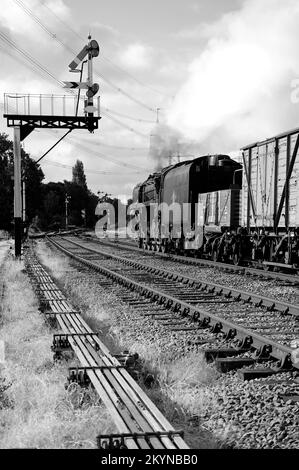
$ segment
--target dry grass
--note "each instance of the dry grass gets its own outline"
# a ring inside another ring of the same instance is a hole
[[[1,266],[5,257],[10,249],[12,245],[11,241],[9,240],[1,240],[0,238],[0,266]],[[1,278],[0,280],[1,282]]]
[[[6,288],[1,322],[0,339],[5,341],[5,362],[0,369],[2,384],[10,385],[7,390],[0,386],[0,397],[2,408],[0,418],[0,448],[93,448],[96,444],[96,435],[100,433],[111,432],[114,428],[110,418],[93,391],[83,391],[72,384],[66,391],[63,384],[66,382],[67,364],[58,365],[53,363],[50,347],[53,333],[46,325],[42,316],[38,313],[36,300],[27,278],[22,271],[23,267],[22,263],[9,260],[4,265],[6,284]]]
[[[204,361],[202,353],[190,353],[178,359],[173,355],[177,348],[175,336],[162,338],[160,330],[153,332],[153,320],[140,319],[137,313],[118,299],[114,294],[102,288],[95,278],[86,272],[79,273],[76,269],[71,269],[68,259],[46,246],[41,240],[38,244],[38,253],[43,263],[52,270],[52,275],[56,276],[55,265],[64,266],[67,276],[58,275],[63,282],[63,286],[74,303],[81,308],[84,317],[93,329],[102,331],[102,339],[112,351],[114,347],[119,350],[127,349],[138,353],[141,359],[141,379],[140,384],[149,396],[173,425],[178,428],[184,428],[188,443],[193,448],[216,448],[220,445],[213,437],[209,431],[201,427],[201,418],[207,408],[211,409],[215,403],[212,391],[213,385],[218,377],[218,372]],[[153,381],[149,389],[146,382],[149,376],[153,376]]]
[[[74,270],[70,266],[67,258],[63,255],[59,256],[55,256],[52,251],[47,245],[44,241],[38,241],[36,244],[36,250],[39,257],[42,263],[48,267],[54,274],[55,271],[55,276],[58,280],[64,277],[66,273]]]

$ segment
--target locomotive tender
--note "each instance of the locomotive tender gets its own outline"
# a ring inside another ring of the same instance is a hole
[[[141,248],[165,252],[186,253],[194,256],[238,264],[248,263],[261,265],[265,269],[285,267],[299,270],[299,162],[297,158],[299,143],[299,128],[242,148],[243,166],[226,155],[210,155],[171,165],[149,176],[146,181],[137,185],[133,191],[133,203],[138,219],[138,240]]]

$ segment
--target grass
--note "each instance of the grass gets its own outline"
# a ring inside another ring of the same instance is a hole
[[[132,309],[120,301],[114,294],[102,288],[96,278],[80,267],[81,273],[72,268],[68,259],[55,250],[48,247],[43,240],[37,243],[37,252],[42,262],[52,271],[52,275],[60,279],[61,285],[66,291],[72,302],[81,308],[82,314],[86,320],[95,331],[102,330],[101,338],[111,351],[118,352],[128,348],[132,353],[137,352],[141,359],[140,385],[145,389],[148,395],[175,428],[184,428],[187,441],[192,448],[219,448],[219,443],[208,430],[202,428],[200,418],[207,406],[211,407],[213,403],[211,388],[218,377],[218,373],[204,361],[202,353],[190,353],[178,359],[175,354],[177,347],[177,336],[161,338],[161,333],[153,331],[153,320],[140,320],[139,315]],[[149,376],[153,377],[153,381],[148,381]],[[66,274],[61,274],[64,269]],[[54,270],[57,265],[58,271]]]
[[[114,426],[105,408],[92,390],[83,390],[72,384],[66,390],[64,386],[67,374],[67,364],[53,363],[50,347],[53,333],[45,323],[37,308],[37,301],[26,276],[23,271],[24,267],[22,262],[7,260],[4,265],[4,273],[6,284],[5,294],[0,322],[0,339],[5,342],[5,363],[0,365],[0,448],[96,448],[96,434],[113,432]]]
[[[11,246],[12,246],[10,241],[8,240],[1,240],[1,237],[0,240],[0,268],[2,264],[4,260],[4,259],[8,252]]]

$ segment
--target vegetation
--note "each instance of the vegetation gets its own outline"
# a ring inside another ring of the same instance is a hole
[[[5,359],[0,368],[0,449],[15,448],[96,448],[96,434],[115,432],[115,428],[106,409],[92,388],[82,389],[74,383],[65,388],[68,366],[75,365],[74,359],[69,363],[54,363],[51,348],[53,333],[38,310],[38,303],[27,277],[24,273],[24,263],[7,259],[4,266],[5,293],[0,313],[1,339],[5,345]]]
[[[12,228],[13,214],[13,142],[9,140],[7,134],[0,134],[0,208],[1,212],[0,221],[0,229],[10,231]],[[42,208],[41,193],[42,180],[44,179],[44,175],[39,165],[34,162],[26,152],[22,148],[21,152],[22,166],[22,172],[26,187],[27,216],[30,221]]]
[[[68,224],[79,226],[94,227],[96,223],[95,208],[100,198],[90,191],[87,186],[83,163],[79,160],[76,161],[72,171],[72,181],[42,183],[44,176],[43,172],[38,164],[22,149],[22,174],[25,181],[26,189],[26,225],[33,223],[36,228],[43,230],[53,230],[61,228],[65,228],[65,202],[66,196],[69,196],[68,212]],[[13,142],[9,140],[7,134],[0,134],[0,208],[1,212],[0,221],[0,230],[13,231]],[[121,203],[117,198],[112,199],[107,194],[101,199],[112,204],[116,207]]]

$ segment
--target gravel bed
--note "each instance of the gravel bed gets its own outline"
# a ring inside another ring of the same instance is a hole
[[[221,297],[215,296],[214,299],[208,299],[204,304],[198,303],[201,308],[203,304],[205,310],[229,320],[234,321],[241,326],[249,329],[253,329],[256,333],[262,334],[284,345],[289,345],[291,340],[296,339],[298,329],[294,317],[289,317],[284,320],[279,312],[265,312],[265,309],[253,306],[255,305],[239,302],[218,302]],[[191,295],[194,300],[200,293],[186,285],[177,281],[175,283],[175,287],[173,281],[154,276],[146,272],[140,272],[129,266],[124,265],[119,261],[112,259],[101,257],[100,262],[101,266],[120,272],[132,278],[136,281],[150,287],[157,287],[167,293],[173,294],[180,299],[188,301]],[[84,254],[84,258],[91,259],[95,256],[91,251],[88,255]],[[76,253],[80,253],[81,247],[75,248]],[[217,302],[217,308],[215,313],[215,302]],[[73,250],[75,245],[70,244]],[[111,249],[107,251],[105,246],[105,251],[109,253]],[[277,334],[278,330],[282,334]],[[138,252],[135,256],[139,256]]]
[[[299,403],[285,402],[279,394],[299,394],[299,385],[291,383],[290,374],[280,374],[273,379],[260,379],[244,383],[234,371],[221,376],[213,366],[205,363],[202,350],[222,346],[227,347],[231,343],[224,342],[221,334],[213,335],[208,330],[175,332],[159,321],[143,314],[152,310],[148,306],[135,308],[126,304],[120,299],[129,291],[114,285],[105,288],[101,287],[102,276],[86,270],[80,266],[79,271],[75,269],[68,272],[62,279],[66,288],[71,292],[75,300],[85,306],[86,316],[95,322],[104,309],[110,337],[116,338],[122,348],[129,349],[133,352],[138,352],[144,364],[145,371],[150,371],[155,379],[148,391],[152,399],[159,394],[158,403],[162,411],[169,415],[173,413],[173,424],[180,416],[180,424],[182,428],[182,416],[178,410],[184,410],[185,416],[184,421],[185,436],[193,448],[198,448],[218,446],[255,449],[290,448],[299,448],[298,423]],[[214,342],[198,346],[197,341],[211,340]],[[217,439],[203,442],[211,434]],[[72,266],[78,267],[78,263],[70,262]],[[172,402],[170,410],[165,404]],[[132,294],[132,298],[139,299],[139,297]],[[274,381],[281,380],[281,384]]]
[[[287,375],[280,374],[275,378],[285,380],[281,383],[273,383],[273,379],[258,379],[242,384],[242,390],[240,394],[240,382],[235,375],[231,374],[229,381],[227,377],[220,377],[217,385],[214,389],[214,395],[207,407],[205,413],[201,416],[205,421],[204,426],[208,429],[225,429],[229,435],[227,441],[233,446],[236,441],[238,448],[251,449],[267,449],[271,448],[288,449],[294,449],[298,448],[299,403],[285,402],[280,395],[291,394],[299,395],[299,384],[290,384]],[[215,397],[217,405],[215,407]]]
[[[193,277],[199,281],[205,282],[208,281],[221,284],[226,286],[230,286],[250,292],[261,294],[279,300],[291,303],[297,304],[299,300],[299,290],[298,286],[293,286],[288,284],[284,285],[282,281],[261,278],[255,279],[254,278],[238,274],[224,272],[212,267],[187,265],[165,258],[155,258],[154,254],[151,256],[126,250],[118,246],[99,245],[96,241],[86,242],[80,238],[80,243],[90,243],[101,250],[113,254],[119,254],[125,258],[138,261],[153,267],[162,268],[183,275]]]

